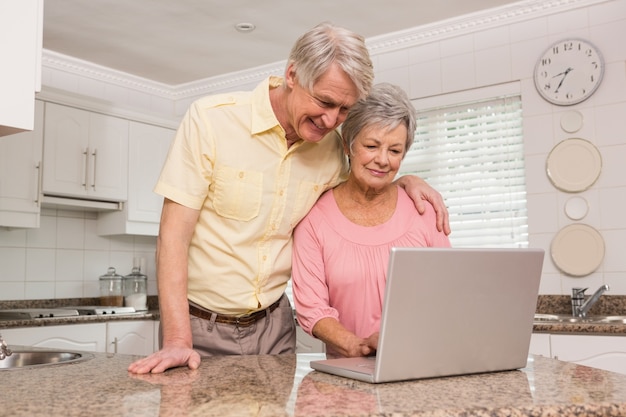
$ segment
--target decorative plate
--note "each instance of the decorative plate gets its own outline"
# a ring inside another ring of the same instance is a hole
[[[565,213],[570,219],[575,220],[581,220],[587,215],[589,207],[587,202],[585,198],[578,196],[576,196],[571,198],[566,202],[565,207]]]
[[[553,148],[548,156],[546,166],[546,171],[549,178],[555,187],[566,192],[579,192],[588,189],[598,178],[600,174],[602,166],[602,160],[601,155],[597,147],[590,142],[586,140],[578,138],[573,138],[562,141]]]
[[[576,132],[582,128],[583,124],[583,117],[581,113],[574,110],[569,111],[565,112],[561,115],[561,119],[560,121],[561,127],[564,131],[568,133],[572,133]]]
[[[605,251],[605,246],[603,238],[597,230],[592,227],[585,224],[572,224],[561,229],[554,238],[551,245],[551,256],[554,263],[560,270],[566,274],[578,277],[589,275],[599,267],[603,260]]]

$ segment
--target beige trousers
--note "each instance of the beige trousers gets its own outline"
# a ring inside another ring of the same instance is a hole
[[[278,307],[272,312],[267,311],[267,315],[251,325],[243,327],[232,324],[215,323],[210,320],[202,319],[194,316],[190,316],[193,341],[193,348],[203,356],[230,355],[247,355],[280,354],[295,353],[296,330],[293,312],[288,298],[284,293]]]

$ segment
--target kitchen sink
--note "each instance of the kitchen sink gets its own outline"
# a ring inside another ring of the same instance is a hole
[[[536,324],[547,323],[578,323],[601,324],[626,324],[626,315],[603,316],[598,315],[583,317],[575,317],[571,315],[563,314],[535,314],[534,321]]]
[[[94,358],[93,354],[63,351],[27,350],[18,350],[0,361],[0,370],[29,369],[47,366],[75,363],[84,361]]]

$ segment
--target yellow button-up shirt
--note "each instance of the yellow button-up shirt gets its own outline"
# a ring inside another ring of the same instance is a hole
[[[181,122],[155,190],[159,194],[187,207],[201,210],[189,249],[188,298],[199,305],[222,314],[244,314],[269,306],[283,294],[291,273],[292,232],[297,223],[303,218],[321,194],[345,178],[347,166],[338,134],[334,131],[318,143],[300,141],[288,148],[284,130],[273,113],[269,98],[269,90],[281,86],[282,79],[271,76],[251,92],[226,93],[202,98],[193,103]]]

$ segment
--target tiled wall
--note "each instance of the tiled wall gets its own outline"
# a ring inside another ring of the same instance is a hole
[[[130,273],[135,257],[144,258],[146,265],[145,273],[148,277],[148,291],[150,295],[156,295],[156,285],[154,259],[155,237],[125,236],[105,237],[96,235],[96,214],[91,212],[67,211],[52,209],[42,209],[41,227],[36,229],[0,229],[0,300],[10,300],[95,297],[99,296],[99,276],[105,274],[110,266],[115,267],[118,274],[123,275]]]
[[[573,286],[596,288],[605,282],[611,286],[611,294],[626,294],[626,177],[623,173],[626,153],[626,50],[622,41],[626,36],[626,0],[603,1],[581,0],[553,2],[529,2],[530,6],[517,12],[480,17],[480,22],[463,21],[425,30],[426,35],[410,46],[389,51],[372,50],[377,82],[388,81],[401,85],[416,99],[475,89],[501,83],[518,83],[523,102],[524,140],[526,159],[530,244],[546,250],[541,290],[542,294],[568,294]],[[0,299],[40,298],[96,295],[96,278],[111,264],[125,270],[130,268],[133,256],[140,254],[153,260],[154,240],[136,237],[104,238],[94,235],[94,218],[72,218],[63,213],[45,213],[40,230],[0,230]],[[588,277],[574,278],[561,274],[550,259],[551,240],[561,228],[574,222],[564,215],[564,204],[574,195],[558,191],[552,186],[545,172],[546,159],[553,146],[570,136],[559,127],[562,114],[574,108],[584,115],[583,128],[575,134],[594,143],[602,153],[603,167],[599,180],[588,190],[579,194],[589,202],[589,214],[581,220],[599,230],[606,244],[606,253],[601,266]],[[582,37],[590,40],[600,48],[606,61],[605,79],[599,89],[589,100],[569,108],[553,106],[538,97],[532,79],[532,72],[537,58],[550,43],[569,36]],[[44,68],[43,78],[44,86],[98,98],[172,119],[179,118],[194,94],[169,99],[116,86],[50,66]],[[254,84],[249,78],[231,89],[250,89]],[[280,74],[284,65],[277,62],[275,73]],[[183,86],[183,90],[193,91],[196,86]],[[149,279],[154,279],[154,270],[148,270]],[[153,281],[149,293],[156,293]],[[74,258],[82,265],[74,265]]]

